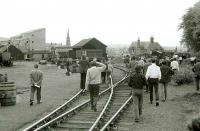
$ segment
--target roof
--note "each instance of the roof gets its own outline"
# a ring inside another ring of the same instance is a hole
[[[76,48],[84,46],[86,44],[91,40],[93,39],[91,38],[87,38],[89,39],[84,39],[79,42],[72,47],[78,47]]]
[[[79,42],[72,47],[75,48],[80,48],[85,45],[89,42],[94,39],[98,41],[102,44],[107,47],[107,46],[95,38],[87,38],[89,39],[84,39]]]
[[[34,29],[20,34],[30,33],[39,31],[47,29],[45,28],[37,28],[39,29]]]
[[[72,47],[66,46],[57,46],[54,48],[59,49],[72,49]]]
[[[151,50],[156,48],[157,47],[161,48],[162,50],[162,48],[158,42],[154,42],[152,43],[148,41],[140,41],[140,47],[144,47],[145,49],[149,49],[147,48],[151,49]],[[132,42],[132,43],[129,48],[133,48],[131,47],[136,48],[138,43],[139,42],[136,41]]]
[[[21,39],[22,38],[24,34],[31,33],[43,30],[45,30],[45,28],[40,28],[36,29],[25,32],[19,34],[11,37],[9,38],[16,38]]]
[[[9,45],[4,45],[6,46],[1,46],[0,49],[0,53],[2,53],[8,49]]]
[[[32,52],[30,53],[37,54],[50,54],[51,52],[47,50],[33,50],[29,52]]]

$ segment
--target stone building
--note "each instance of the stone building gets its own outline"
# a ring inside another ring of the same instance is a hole
[[[41,29],[37,29],[25,32],[20,34],[16,36],[14,36],[10,38],[11,44],[13,44],[18,48],[24,50],[32,51],[33,50],[45,50],[46,38],[46,29],[44,28],[39,28]]]
[[[9,43],[13,45],[19,49],[24,53],[24,59],[27,59],[35,57],[33,56],[33,52],[35,51],[40,52],[44,52],[45,49],[46,51],[46,29],[44,28],[41,28],[37,29],[25,32],[18,35],[14,36],[10,38]],[[37,54],[38,56],[38,53]]]
[[[135,55],[139,55],[152,54],[152,51],[161,51],[162,53],[163,49],[159,43],[154,41],[154,38],[152,37],[151,36],[150,41],[140,41],[140,38],[137,39],[139,40],[132,42],[132,43],[129,48],[129,50],[128,48],[130,54]]]

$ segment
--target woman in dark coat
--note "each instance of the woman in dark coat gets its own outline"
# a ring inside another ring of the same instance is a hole
[[[164,96],[165,96],[163,100],[161,101],[166,101],[167,97],[167,88],[168,84],[171,80],[171,76],[173,75],[173,71],[170,67],[166,65],[168,63],[165,61],[163,61],[161,67],[160,66],[161,74],[161,78],[160,83],[163,85],[164,89]]]

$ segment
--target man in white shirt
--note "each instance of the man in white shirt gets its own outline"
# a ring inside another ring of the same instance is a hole
[[[148,68],[146,74],[146,79],[148,80],[150,93],[150,102],[152,105],[153,101],[153,89],[154,87],[156,98],[156,106],[159,106],[159,96],[158,87],[158,83],[161,78],[161,74],[160,67],[155,64],[156,60],[154,59],[152,59],[152,63]]]
[[[87,91],[88,89],[90,93],[91,109],[95,111],[95,112],[97,111],[96,107],[99,93],[99,86],[101,83],[101,72],[102,72],[106,69],[106,65],[102,64],[104,63],[96,62],[96,60],[93,60],[91,63],[91,69],[90,67],[87,71],[86,77],[86,81],[85,86]]]
[[[173,70],[176,72],[179,71],[179,64],[176,58],[174,58],[170,65],[170,66],[172,69]]]

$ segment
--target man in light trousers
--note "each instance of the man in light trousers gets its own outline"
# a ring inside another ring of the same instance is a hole
[[[37,104],[40,104],[41,102],[41,88],[43,77],[43,75],[42,70],[41,72],[38,68],[38,66],[36,63],[34,66],[34,70],[32,70],[30,74],[31,86],[30,101],[30,106],[32,106],[34,101],[34,96],[36,90],[37,92]]]

